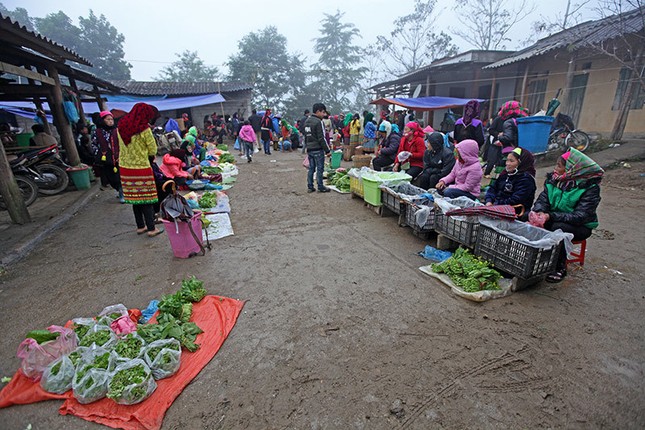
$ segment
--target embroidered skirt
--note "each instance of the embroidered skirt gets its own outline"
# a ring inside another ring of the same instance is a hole
[[[153,171],[151,167],[140,169],[133,169],[120,167],[120,174],[125,202],[131,204],[153,204],[158,202],[158,196]]]

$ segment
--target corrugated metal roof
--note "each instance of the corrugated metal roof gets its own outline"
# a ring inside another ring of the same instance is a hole
[[[641,7],[631,11],[594,21],[589,21],[578,25],[542,39],[533,45],[504,59],[484,67],[484,69],[490,69],[497,68],[544,54],[554,50],[566,47],[573,50],[610,40],[625,34],[637,33],[643,30],[645,21],[643,17],[645,7]]]
[[[123,88],[124,93],[136,95],[170,95],[193,95],[210,94],[224,92],[234,92],[238,91],[249,90],[253,88],[253,84],[239,82],[150,82],[138,81],[116,80],[112,83]]]
[[[9,35],[16,36],[24,41],[20,42],[22,46],[36,50],[40,47],[49,52],[38,51],[44,54],[53,54],[65,60],[69,60],[77,63],[89,66],[93,66],[91,62],[70,49],[38,33],[28,30],[25,26],[21,26],[17,21],[13,21],[10,17],[6,17],[0,14],[0,36],[2,31]]]

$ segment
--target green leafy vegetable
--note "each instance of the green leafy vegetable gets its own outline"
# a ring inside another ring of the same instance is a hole
[[[26,336],[26,338],[31,338],[35,340],[39,344],[40,344],[57,339],[61,334],[58,332],[53,333],[47,330],[34,330],[29,332]]]
[[[215,147],[217,147],[217,149],[224,151],[228,151],[228,145],[224,144],[219,144]]]
[[[467,249],[459,248],[452,257],[441,263],[432,265],[432,270],[437,273],[446,273],[456,285],[467,292],[475,292],[483,290],[499,290],[498,281],[501,277],[500,273],[490,267],[488,263],[474,256]]]
[[[51,369],[51,373],[52,375],[56,375],[59,373],[62,363],[62,361],[60,361],[54,365]]]
[[[205,192],[199,200],[199,204],[200,208],[212,208],[217,206],[217,196],[215,192]]]
[[[131,333],[123,339],[118,342],[115,347],[115,352],[121,357],[133,359],[139,356],[141,349],[143,345],[142,341]]]
[[[110,330],[104,329],[106,330],[101,330],[94,332],[86,334],[80,341],[79,346],[90,346],[94,343],[99,346],[101,346],[108,342],[111,338],[111,334]]]
[[[222,173],[222,169],[220,167],[214,166],[206,166],[202,168],[202,172],[207,175],[213,175]]]
[[[74,324],[73,329],[79,339],[81,339],[86,335],[90,328],[90,325]]]
[[[108,398],[115,399],[122,397],[124,389],[133,384],[140,384],[145,381],[148,375],[143,365],[138,365],[130,368],[120,370],[114,374],[109,384],[107,396]],[[143,393],[138,392],[138,397],[134,392],[132,393],[134,397],[139,398],[145,396],[145,388],[143,388]]]
[[[221,155],[218,160],[218,163],[229,163],[234,164],[236,160],[235,159],[233,155],[229,153],[225,153]]]
[[[203,281],[199,280],[194,276],[190,278],[182,280],[182,286],[180,290],[181,295],[182,299],[192,302],[198,302],[202,300],[207,294],[206,290],[203,286]]]
[[[77,350],[78,351],[73,351],[73,352],[69,354],[69,358],[75,368],[81,356],[81,353]]]

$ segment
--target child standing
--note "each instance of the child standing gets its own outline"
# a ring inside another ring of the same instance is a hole
[[[248,120],[246,120],[241,128],[239,133],[238,138],[243,149],[248,163],[252,162],[253,144],[256,140],[256,136],[255,132],[253,128]]]

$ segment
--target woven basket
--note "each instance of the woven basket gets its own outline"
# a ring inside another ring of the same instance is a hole
[[[359,145],[356,143],[351,144],[343,145],[343,160],[346,161],[351,161],[352,157],[355,153],[356,151],[356,147]]]
[[[353,167],[356,168],[360,169],[362,167],[369,167],[371,163],[372,157],[369,155],[353,155],[352,159],[353,161]]]

